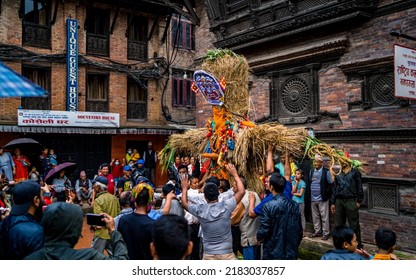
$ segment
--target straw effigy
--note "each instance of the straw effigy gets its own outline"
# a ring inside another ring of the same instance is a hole
[[[337,163],[347,167],[358,167],[362,163],[346,159],[346,155],[338,151],[330,151],[326,144],[311,138],[304,128],[289,128],[277,123],[271,123],[256,125],[248,120],[249,96],[248,83],[249,67],[246,59],[229,50],[209,50],[201,69],[206,71],[217,79],[226,80],[226,87],[222,106],[213,106],[213,116],[207,123],[205,128],[193,129],[181,134],[171,135],[166,146],[159,154],[162,171],[166,170],[173,162],[176,155],[200,156],[211,159],[210,173],[220,178],[228,178],[223,164],[230,162],[236,166],[237,170],[247,181],[249,190],[253,190],[260,194],[265,190],[259,177],[258,170],[264,170],[267,151],[270,145],[274,147],[274,151],[282,155],[287,152],[293,158],[300,159],[308,155],[311,159],[317,153],[326,156],[330,156],[332,165]],[[232,145],[229,145],[228,141],[232,141]]]

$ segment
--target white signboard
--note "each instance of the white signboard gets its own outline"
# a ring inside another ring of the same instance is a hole
[[[395,97],[401,98],[412,99],[416,99],[416,50],[398,45],[394,45],[394,53],[395,51],[394,60],[395,86]]]
[[[119,114],[115,113],[89,112],[58,111],[30,110],[18,110],[18,126],[48,126],[71,127],[110,127],[112,128],[119,127]]]

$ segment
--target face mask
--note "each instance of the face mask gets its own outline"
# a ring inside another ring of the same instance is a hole
[[[132,166],[135,164],[131,163],[129,165],[130,167],[134,167]]]
[[[128,150],[128,154],[131,154],[133,152],[130,150]]]
[[[117,161],[116,160],[115,165],[119,165],[119,162]]]

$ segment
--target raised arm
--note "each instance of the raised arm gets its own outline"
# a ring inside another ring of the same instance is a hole
[[[266,164],[266,173],[273,172],[274,170],[273,153],[273,146],[271,145],[269,145],[268,148]]]
[[[250,192],[249,195],[249,209],[248,213],[249,217],[254,218],[258,217],[256,216],[258,215],[254,212],[255,204],[255,197],[253,192]]]
[[[230,175],[233,176],[233,177],[236,182],[237,186],[237,190],[234,196],[235,199],[237,204],[240,202],[243,197],[245,193],[245,189],[243,184],[240,178],[234,165],[230,163],[229,162],[226,166],[226,168]]]
[[[168,193],[168,195],[166,197],[166,201],[162,210],[162,214],[165,215],[169,214],[171,207],[172,203],[172,199],[176,198],[176,196],[173,190],[172,192]]]
[[[289,153],[286,148],[285,154],[285,158],[284,171],[284,176],[287,181],[292,181],[290,180],[291,174],[291,170],[289,158]]]
[[[187,192],[189,188],[189,185],[188,174],[181,174],[180,178],[181,182],[182,193],[181,194],[182,198],[181,199],[181,203],[184,209],[188,211],[188,209],[189,205]]]

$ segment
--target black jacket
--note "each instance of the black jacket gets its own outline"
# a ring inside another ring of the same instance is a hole
[[[356,169],[351,169],[351,171],[346,174],[342,172],[335,177],[334,183],[334,187],[332,197],[332,204],[335,204],[337,198],[347,198],[345,199],[354,198],[359,203],[363,202],[364,197],[364,193],[362,184],[361,173]]]
[[[303,231],[301,221],[301,216],[298,204],[293,201],[288,199],[281,194],[276,194],[272,200],[264,204],[259,229],[257,233],[257,241],[264,241],[263,252],[263,259],[296,260],[298,255],[298,248],[303,237]]]

